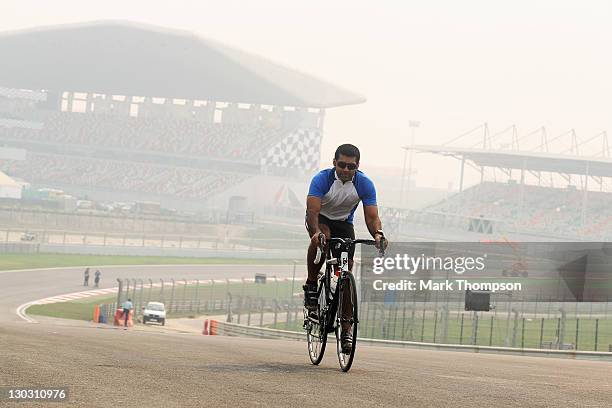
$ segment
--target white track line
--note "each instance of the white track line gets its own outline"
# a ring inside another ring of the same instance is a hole
[[[106,289],[71,293],[44,298],[28,302],[21,305],[16,309],[16,315],[29,323],[38,323],[37,321],[27,315],[26,311],[29,306],[56,303],[79,299],[82,299],[95,296],[102,294],[117,293],[118,288],[110,288]]]
[[[28,302],[21,305],[16,309],[16,315],[29,323],[39,323],[27,315],[26,312],[27,308],[32,305],[57,303],[67,301],[86,298],[104,294],[117,293],[118,287],[110,288],[87,291],[76,292],[44,298]],[[200,284],[205,285],[209,282],[226,283],[254,282],[255,278],[249,278],[247,279],[206,280],[201,280]],[[176,280],[175,285],[185,285],[185,281]],[[196,284],[197,280],[191,280],[187,282],[187,285]],[[154,287],[161,287],[162,283],[158,283],[151,285]],[[303,277],[296,277],[295,280],[301,280],[306,279]],[[279,279],[279,280],[290,281],[290,278]],[[0,273],[5,272],[16,272],[14,271],[0,271]],[[170,283],[165,283],[165,286],[170,286]],[[61,268],[47,268],[50,269],[63,269]],[[142,287],[150,287],[150,285],[145,285]]]
[[[16,312],[17,316],[18,316],[24,320],[29,323],[38,323],[37,321],[29,317],[25,312],[29,306],[30,306],[36,303],[36,301],[32,301],[34,302],[28,302],[21,305],[16,309]]]

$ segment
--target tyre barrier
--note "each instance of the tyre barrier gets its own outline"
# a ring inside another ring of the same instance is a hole
[[[123,311],[123,309],[119,308],[115,310],[114,321],[114,325],[117,326],[124,326],[125,321],[125,317]],[[133,315],[132,311],[129,311],[128,315],[128,319],[127,326],[131,328],[134,324],[133,325],[132,315]]]
[[[205,319],[204,321],[204,325],[202,333],[204,335],[217,335],[218,333],[218,324],[217,320],[211,319]]]
[[[96,323],[100,323],[100,309],[99,305],[95,305],[94,307],[93,322]]]

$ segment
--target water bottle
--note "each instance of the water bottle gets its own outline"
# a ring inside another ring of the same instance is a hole
[[[335,265],[331,273],[330,280],[330,288],[332,293],[335,293],[338,281],[340,275],[340,271],[339,266]]]

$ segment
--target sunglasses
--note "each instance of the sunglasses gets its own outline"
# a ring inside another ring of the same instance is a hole
[[[342,169],[348,168],[348,170],[356,170],[357,168],[357,164],[355,163],[347,163],[343,161],[337,161],[336,163],[338,167],[339,167]]]

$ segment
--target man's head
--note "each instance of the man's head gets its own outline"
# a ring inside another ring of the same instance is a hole
[[[126,299],[130,302],[131,302],[131,298]]]
[[[338,178],[344,182],[352,180],[359,166],[360,154],[359,149],[355,146],[351,144],[344,144],[339,146],[336,150],[333,162]]]

